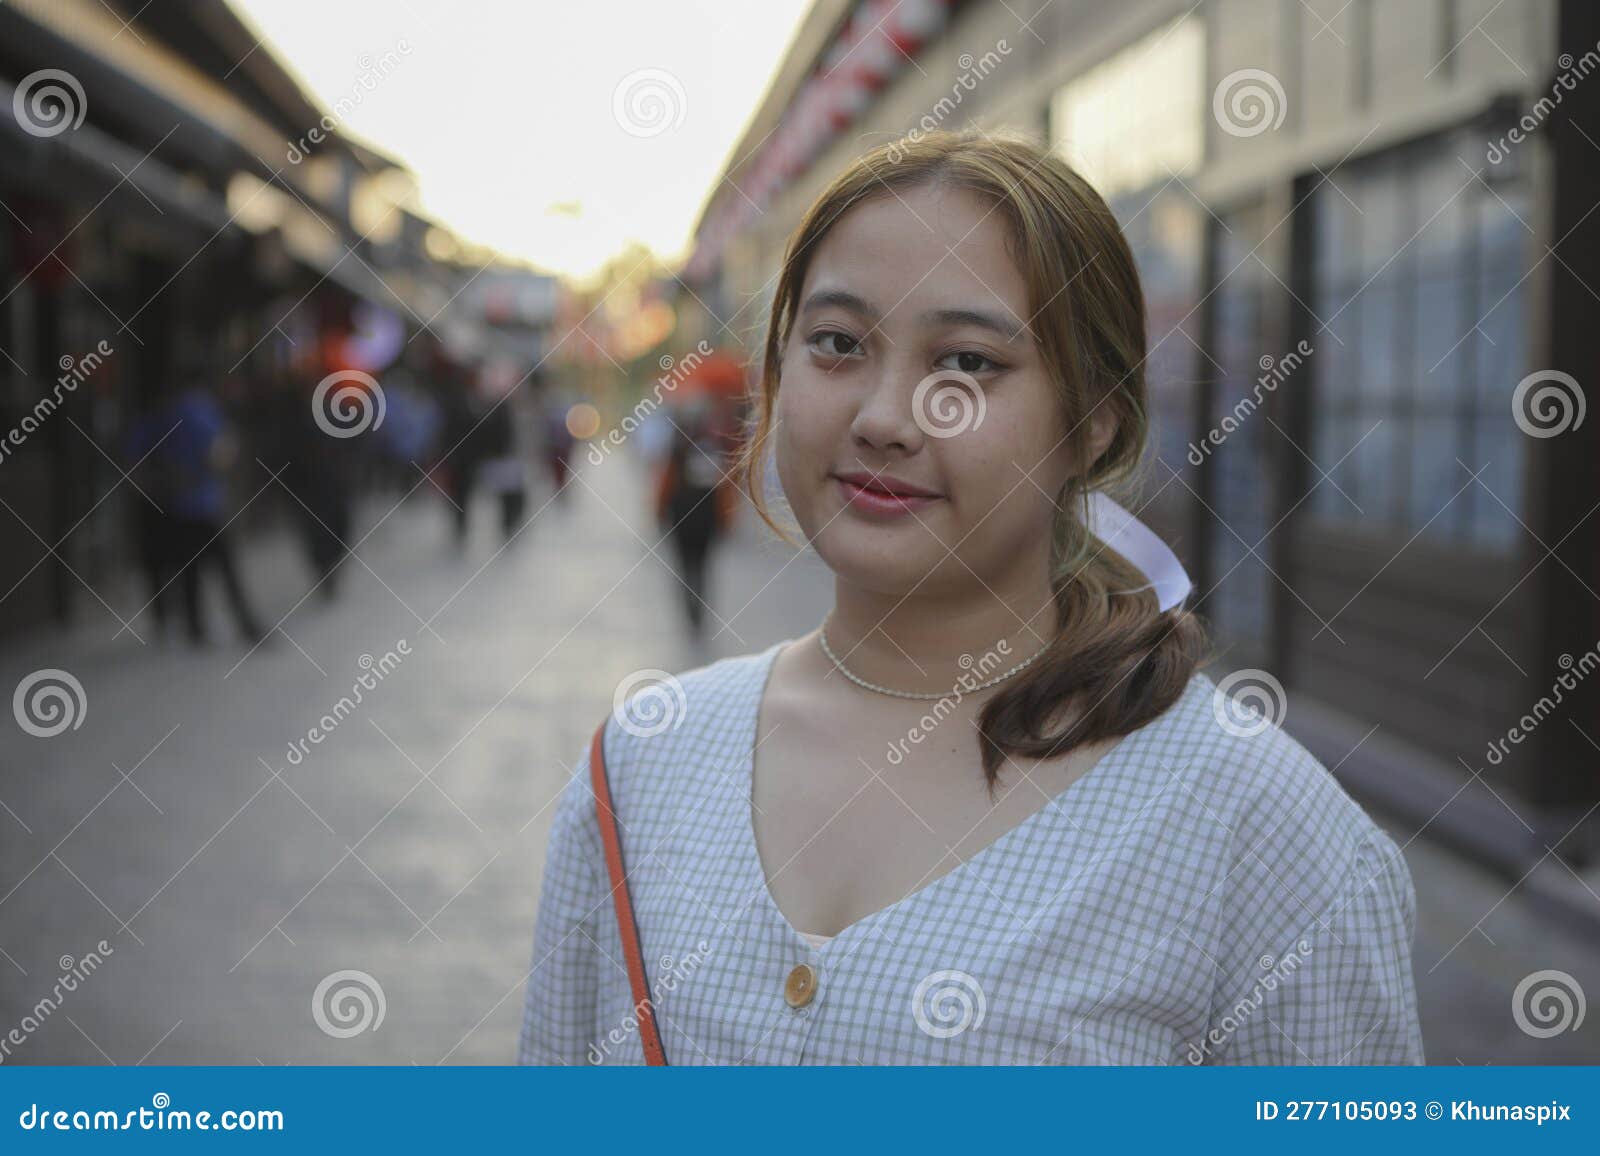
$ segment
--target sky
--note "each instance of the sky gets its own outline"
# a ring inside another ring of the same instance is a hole
[[[636,0],[608,3],[529,0],[230,0],[307,89],[328,109],[346,99],[345,128],[416,172],[423,209],[467,239],[564,275],[585,278],[634,240],[674,263],[685,256],[698,213],[763,94],[811,0]]]

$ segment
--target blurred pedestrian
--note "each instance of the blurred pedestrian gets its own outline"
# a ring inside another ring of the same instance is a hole
[[[162,456],[154,453],[177,423],[171,412],[171,390],[161,390],[145,400],[124,431],[121,451],[139,494],[134,510],[136,549],[140,570],[149,593],[146,607],[153,608],[158,637],[165,637],[173,594],[169,588],[179,568],[169,510],[176,487],[173,473]]]
[[[284,463],[278,482],[292,495],[288,507],[311,567],[318,592],[329,602],[337,597],[341,564],[345,557],[352,524],[351,502],[358,440],[333,436],[318,422],[312,387],[298,371],[284,379],[278,399],[277,458]]]
[[[449,491],[454,507],[454,524],[457,546],[464,546],[470,526],[470,512],[474,495],[480,490],[495,494],[503,533],[508,540],[522,523],[526,506],[526,468],[515,419],[514,396],[493,396],[481,378],[464,389],[451,391],[445,398],[445,455],[440,461],[448,466]]]
[[[493,441],[486,440],[485,455],[478,465],[478,479],[484,490],[496,496],[502,537],[509,542],[522,527],[526,518],[529,467],[531,454],[530,438],[526,420],[526,394],[513,385],[512,391],[500,397],[484,425],[492,435]]]
[[[684,596],[684,606],[691,632],[697,637],[702,633],[707,602],[709,561],[714,544],[728,528],[732,509],[733,490],[727,483],[720,432],[714,420],[714,409],[707,398],[673,408],[672,419],[676,428],[666,460],[657,476],[655,503],[657,521],[672,543]]]
[[[158,591],[154,599],[158,624],[164,624],[166,610],[161,593],[177,575],[189,638],[197,646],[209,640],[201,599],[201,570],[215,571],[241,635],[252,644],[262,641],[263,633],[240,580],[227,518],[225,474],[237,455],[237,439],[214,392],[212,368],[204,356],[191,356],[177,373],[177,389],[162,388],[159,402],[130,428],[124,449],[133,460],[145,459],[139,474],[139,482],[162,512],[140,511],[141,556],[148,582]]]
[[[546,468],[555,494],[560,501],[566,501],[568,496],[567,487],[571,474],[571,455],[575,439],[568,425],[568,415],[572,402],[571,396],[559,392],[550,396],[542,406],[543,436]]]

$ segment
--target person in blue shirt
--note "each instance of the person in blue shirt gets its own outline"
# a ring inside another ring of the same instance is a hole
[[[157,590],[154,600],[158,622],[164,621],[163,593],[175,576],[181,590],[189,638],[196,646],[206,643],[208,634],[201,604],[200,575],[203,568],[217,573],[239,631],[252,644],[264,636],[241,581],[228,528],[224,472],[237,450],[226,415],[211,389],[205,368],[197,363],[181,378],[182,384],[159,399],[129,430],[124,450],[133,461],[142,462],[136,476],[156,509],[147,510],[141,528],[146,569]]]

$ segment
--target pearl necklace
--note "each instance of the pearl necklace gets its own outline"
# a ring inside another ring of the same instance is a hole
[[[875,684],[861,678],[851,671],[833,651],[826,638],[826,623],[819,627],[819,642],[823,651],[840,673],[853,683],[864,689],[888,696],[920,700],[933,700],[945,698],[956,690],[935,693],[903,691]],[[999,684],[1024,670],[1041,656],[1048,646],[999,675],[964,692],[968,694],[977,692]]]

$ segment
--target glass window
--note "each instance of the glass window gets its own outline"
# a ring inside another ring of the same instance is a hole
[[[1148,354],[1144,367],[1155,451],[1160,461],[1182,476],[1194,471],[1188,455],[1196,424],[1196,369],[1204,210],[1183,188],[1174,184],[1156,191],[1138,190],[1110,199],[1109,205],[1121,224],[1139,269],[1146,305]],[[1159,491],[1169,478],[1165,469],[1152,470],[1150,491]],[[1183,487],[1173,482],[1164,500],[1175,503],[1188,496]]]
[[[1410,492],[1406,523],[1428,538],[1448,541],[1462,522],[1463,503],[1471,500],[1465,491],[1452,501],[1453,496],[1471,477],[1455,460],[1460,441],[1457,419],[1432,413],[1415,418],[1411,424],[1411,447],[1407,457],[1410,475]]]
[[[1503,410],[1483,415],[1475,424],[1474,471],[1482,469],[1473,487],[1470,529],[1470,540],[1482,547],[1501,550],[1509,550],[1524,531],[1512,511],[1525,521],[1520,455],[1507,452],[1509,447],[1519,446],[1525,435],[1516,427],[1508,405]]]
[[[1359,438],[1361,431],[1354,416],[1333,412],[1316,424],[1313,431],[1314,459],[1329,476],[1325,479],[1313,471],[1310,483],[1313,487],[1308,506],[1313,512],[1335,519],[1359,516],[1361,512],[1349,503],[1361,501],[1359,478],[1347,455]]]
[[[1213,570],[1204,579],[1217,588],[1209,607],[1213,621],[1225,635],[1234,638],[1265,638],[1271,579],[1261,559],[1268,555],[1274,491],[1271,482],[1269,446],[1281,436],[1266,419],[1279,402],[1277,393],[1260,390],[1261,358],[1270,352],[1263,326],[1265,301],[1281,291],[1250,254],[1265,236],[1270,223],[1260,203],[1231,212],[1213,225],[1222,278],[1213,295],[1214,317],[1210,352],[1216,363],[1204,367],[1217,381],[1207,426],[1223,438],[1207,458],[1213,486],[1208,518]]]
[[[1359,513],[1341,497],[1340,505],[1345,512],[1342,517],[1381,522],[1393,522],[1398,505],[1399,485],[1402,460],[1398,451],[1401,424],[1391,417],[1363,415],[1354,420],[1350,445],[1355,447],[1346,459],[1347,474],[1359,477],[1359,487],[1354,489],[1341,480],[1339,484],[1361,509]]]
[[[1470,316],[1472,282],[1457,269],[1428,275],[1420,270],[1411,287],[1410,322],[1413,336],[1413,357],[1410,376],[1418,403],[1429,409],[1450,407],[1464,397],[1471,372],[1472,343],[1468,340],[1476,317]]]
[[[1193,172],[1201,162],[1206,112],[1204,85],[1204,28],[1202,19],[1186,14],[1119,52],[1060,88],[1052,98],[1050,116],[1051,146],[1077,168],[1107,198],[1129,190],[1148,187]],[[1151,77],[1161,77],[1160,84],[1151,84]]]
[[[1363,508],[1360,514],[1326,482],[1307,504],[1313,516],[1494,550],[1508,549],[1517,539],[1524,443],[1510,417],[1510,394],[1527,370],[1526,274],[1529,260],[1526,176],[1509,163],[1490,174],[1491,189],[1458,162],[1453,144],[1435,139],[1390,150],[1335,171],[1313,193],[1313,310],[1347,343],[1321,345],[1313,366],[1312,423],[1316,462]],[[1453,497],[1478,469],[1500,503],[1474,483]],[[1336,470],[1330,465],[1358,440],[1362,445]],[[1361,212],[1355,214],[1344,194],[1354,197]]]

